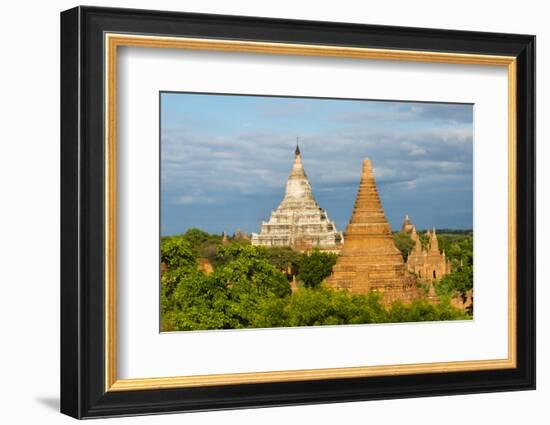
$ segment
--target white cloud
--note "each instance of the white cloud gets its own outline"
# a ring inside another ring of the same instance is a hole
[[[201,204],[211,204],[215,203],[215,200],[211,198],[202,196],[184,195],[180,196],[178,196],[175,201],[176,204],[184,205]]]
[[[428,153],[426,149],[415,147],[410,150],[409,153],[410,156],[426,156]]]

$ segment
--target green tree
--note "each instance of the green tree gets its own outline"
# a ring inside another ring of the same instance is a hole
[[[171,269],[183,267],[196,267],[196,257],[191,248],[190,244],[181,236],[173,236],[171,237],[165,237],[161,239],[161,261]]]
[[[344,291],[336,291],[323,285],[314,289],[304,289],[293,294],[285,311],[287,326],[306,326],[378,323],[387,321],[387,313],[380,301],[380,295],[375,293],[363,295],[351,295]]]
[[[173,323],[176,330],[219,329],[233,328],[238,327],[238,322],[232,320],[231,316],[226,313],[229,308],[229,292],[227,287],[220,281],[210,276],[206,276],[198,270],[194,270],[180,276],[178,284],[173,293],[173,306],[169,310],[168,319]]]
[[[236,327],[256,327],[266,325],[261,322],[263,309],[279,305],[274,300],[288,297],[291,293],[290,284],[283,273],[265,259],[265,248],[238,244],[232,244],[221,248],[219,254],[224,260],[211,276],[229,289],[229,302],[227,313],[231,321],[238,324]]]
[[[265,248],[247,245],[232,244],[219,250],[218,256],[225,258],[223,266],[216,270],[215,274],[216,278],[220,279],[228,286],[235,288],[243,287],[246,292],[253,292],[263,296],[271,296],[282,297],[290,294],[290,285],[284,275],[274,266],[265,259]]]
[[[337,255],[332,253],[326,253],[316,249],[303,255],[300,261],[297,279],[303,283],[306,288],[314,288],[319,286],[324,279],[330,276],[333,267],[337,259]]]
[[[467,292],[473,289],[473,268],[468,265],[463,266],[459,266],[449,274],[440,279],[435,286],[436,291],[438,295],[448,295],[452,296],[459,295],[466,297]]]
[[[290,247],[272,247],[266,249],[265,254],[265,258],[273,265],[281,271],[285,271],[289,268],[293,269],[297,269],[299,267],[302,254],[295,250]]]
[[[393,235],[393,239],[396,246],[400,251],[404,260],[406,261],[410,252],[414,246],[414,242],[408,233],[402,232],[394,232]]]
[[[290,285],[284,275],[264,258],[264,249],[238,244],[232,244],[219,250],[218,255],[226,259],[211,275],[205,275],[196,267],[180,267],[168,270],[163,276],[164,283],[161,292],[162,326],[163,330],[185,330],[243,328],[278,324],[275,312],[285,301],[277,304],[276,300],[290,296]],[[270,317],[264,317],[267,313]]]
[[[357,295],[351,296],[351,302],[357,307],[358,313],[350,320],[349,324],[378,323],[383,323],[388,322],[388,312],[381,302],[382,298],[382,294],[375,292],[371,292],[364,295]]]
[[[210,234],[204,231],[197,228],[189,228],[182,236],[190,245],[193,250],[197,250],[203,243],[207,241],[211,238]]]
[[[250,327],[257,328],[262,328],[285,327],[289,326],[288,317],[288,308],[290,297],[278,298],[271,297],[273,298],[265,298],[260,300],[256,306],[257,309],[255,313],[251,318]]]
[[[451,239],[444,236],[441,237],[442,244],[445,248],[446,256],[451,260],[451,273],[443,277],[436,283],[435,288],[438,295],[443,296],[455,296],[460,295],[465,299],[468,292],[473,289],[473,239],[471,235],[462,236],[460,235],[452,235]]]
[[[397,301],[392,304],[389,310],[389,322],[393,323],[406,322],[438,321],[464,319],[471,319],[471,316],[466,313],[451,306],[449,297],[442,297],[438,304],[433,304],[424,299],[416,300],[409,304],[405,304],[401,301]]]
[[[189,243],[192,250],[197,257],[206,258],[211,262],[217,256],[217,248],[221,243],[222,238],[221,235],[211,234],[208,233],[196,228],[189,228],[181,237]]]

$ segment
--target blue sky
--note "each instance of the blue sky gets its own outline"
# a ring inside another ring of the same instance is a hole
[[[266,220],[282,199],[293,159],[296,140],[298,136],[304,166],[318,203],[336,223],[338,229],[343,231],[350,217],[359,181],[362,158],[369,157],[372,162],[383,207],[393,229],[400,228],[404,215],[408,214],[419,229],[435,227],[442,228],[471,229],[473,201],[473,105],[252,96],[179,93],[161,93],[161,234],[167,235],[180,233],[191,227],[198,227],[212,233],[233,232],[238,228],[246,232],[259,231],[261,220]]]

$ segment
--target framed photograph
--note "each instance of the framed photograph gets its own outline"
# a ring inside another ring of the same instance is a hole
[[[61,13],[61,250],[61,412],[80,418],[535,389],[535,36],[122,9],[79,7]]]

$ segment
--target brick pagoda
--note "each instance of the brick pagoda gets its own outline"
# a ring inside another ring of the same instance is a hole
[[[353,294],[363,294],[375,291],[383,294],[383,303],[388,304],[399,299],[405,302],[409,302],[422,296],[422,290],[416,287],[416,278],[409,272],[400,252],[394,244],[391,228],[385,216],[378,193],[370,159],[363,160],[361,179],[357,196],[351,218],[344,234],[344,242],[337,261],[330,276],[327,281],[328,286],[337,289],[344,289]]]

